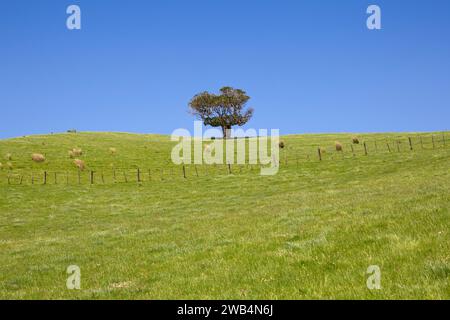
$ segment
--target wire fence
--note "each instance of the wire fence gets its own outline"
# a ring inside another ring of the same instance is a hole
[[[131,182],[138,183],[161,181],[167,181],[223,175],[235,175],[255,172],[262,167],[259,165],[216,165],[183,165],[162,169],[120,169],[95,171],[91,170],[84,171],[78,170],[57,171],[9,172],[4,177],[8,185],[38,185],[55,184],[53,185],[94,184],[129,183]]]
[[[450,145],[450,136],[449,138],[445,132],[440,135],[418,136],[379,139],[364,141],[359,141],[356,143],[338,143],[341,147],[339,150],[337,144],[333,145],[327,145],[323,146],[317,145],[309,145],[311,149],[315,148],[315,152],[310,151],[304,154],[303,149],[288,148],[284,155],[285,159],[293,160],[293,156],[300,159],[304,158],[311,159],[325,160],[329,159],[333,160],[337,156],[353,156],[364,155],[366,156],[374,154],[392,153],[410,151],[433,150],[445,148]]]
[[[169,181],[226,175],[259,174],[263,166],[259,164],[231,164],[174,165],[169,160],[157,167],[147,168],[136,167],[132,168],[121,167],[107,168],[93,168],[89,170],[46,170],[12,169],[4,168],[0,172],[0,185],[14,185],[85,185],[121,183],[142,183],[160,181]],[[297,168],[306,162],[319,162],[364,157],[380,154],[395,154],[407,152],[416,152],[447,149],[450,145],[450,138],[445,134],[440,135],[405,137],[393,139],[381,139],[351,143],[320,146],[316,145],[302,145],[301,148],[285,147],[280,150],[279,167]]]

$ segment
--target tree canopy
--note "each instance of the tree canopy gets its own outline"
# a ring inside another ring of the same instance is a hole
[[[189,103],[191,113],[203,121],[204,125],[208,125],[214,127],[221,127],[224,138],[230,138],[230,128],[236,125],[241,126],[248,122],[252,116],[254,111],[251,107],[246,109],[246,105],[250,97],[242,90],[229,87],[222,87],[219,95],[213,94],[205,91],[194,96]]]

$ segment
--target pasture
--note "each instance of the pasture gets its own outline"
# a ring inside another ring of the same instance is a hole
[[[174,144],[167,136],[118,133],[69,133],[24,137],[0,141],[0,293],[2,299],[359,299],[450,299],[450,137],[449,133],[409,133],[357,134],[360,144],[352,144],[353,134],[330,134],[296,135],[281,137],[286,147],[280,151],[281,163],[278,175],[263,177],[255,166],[233,166],[230,173],[226,166],[187,166],[185,179],[181,167],[171,164],[170,152]],[[78,265],[81,271],[81,290],[68,290],[66,286],[68,265]],[[381,273],[381,290],[368,290],[366,269],[372,265],[380,266]],[[77,156],[86,163],[86,170],[79,172],[67,152],[79,147],[83,153]],[[46,162],[32,162],[32,153],[44,154]],[[336,141],[342,144],[343,152],[335,151]],[[319,160],[318,147],[325,150]]]

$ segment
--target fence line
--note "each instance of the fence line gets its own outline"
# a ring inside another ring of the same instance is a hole
[[[131,168],[120,167],[106,168],[93,168],[89,170],[34,170],[24,171],[23,169],[3,170],[6,175],[6,184],[11,185],[29,184],[33,185],[60,184],[99,184],[135,182],[139,183],[157,181],[167,181],[179,178],[184,179],[222,175],[237,175],[254,172],[261,168],[261,164],[230,164],[196,165],[187,165],[164,167],[156,167],[144,169],[139,167]],[[369,156],[373,154],[383,154],[407,152],[412,152],[442,149],[450,146],[444,134],[438,139],[433,135],[425,139],[421,136],[411,137],[400,139],[382,139],[373,141],[364,141],[358,144],[343,144],[339,152],[335,147],[317,147],[317,152],[315,158],[311,152],[307,153],[304,149],[297,149],[286,147],[280,150],[280,167],[287,166],[294,163],[298,167],[300,162],[320,161],[354,158],[358,156]]]

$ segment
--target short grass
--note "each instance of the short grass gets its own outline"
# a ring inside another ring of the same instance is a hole
[[[359,135],[362,144],[354,147],[355,157],[350,148],[352,134],[300,135],[283,137],[287,148],[282,151],[280,172],[275,176],[261,177],[256,167],[233,166],[231,175],[223,166],[189,166],[184,180],[181,168],[170,163],[170,151],[173,144],[166,136],[107,133],[79,133],[24,137],[0,141],[0,240],[0,298],[7,299],[406,299],[450,299],[450,137],[444,146],[441,134],[381,134]],[[88,170],[82,174],[80,185],[67,151],[75,147],[82,147]],[[81,269],[81,290],[67,290],[66,285],[66,267],[77,264]],[[379,265],[382,273],[380,290],[368,290],[366,269],[371,265]],[[35,152],[46,154],[45,164],[32,164],[30,154]],[[335,140],[344,143],[344,154],[333,152]],[[327,149],[322,161],[318,161],[318,145]],[[49,171],[47,185],[42,184],[43,171]],[[90,185],[89,170],[95,171],[95,183]],[[137,167],[141,172],[142,183],[136,183]],[[413,138],[413,151],[409,149],[408,136]],[[109,153],[110,146],[117,149],[115,156]],[[12,162],[12,171],[6,168],[6,162]],[[363,140],[370,154],[365,156]],[[11,160],[4,159],[6,153],[11,153]]]

